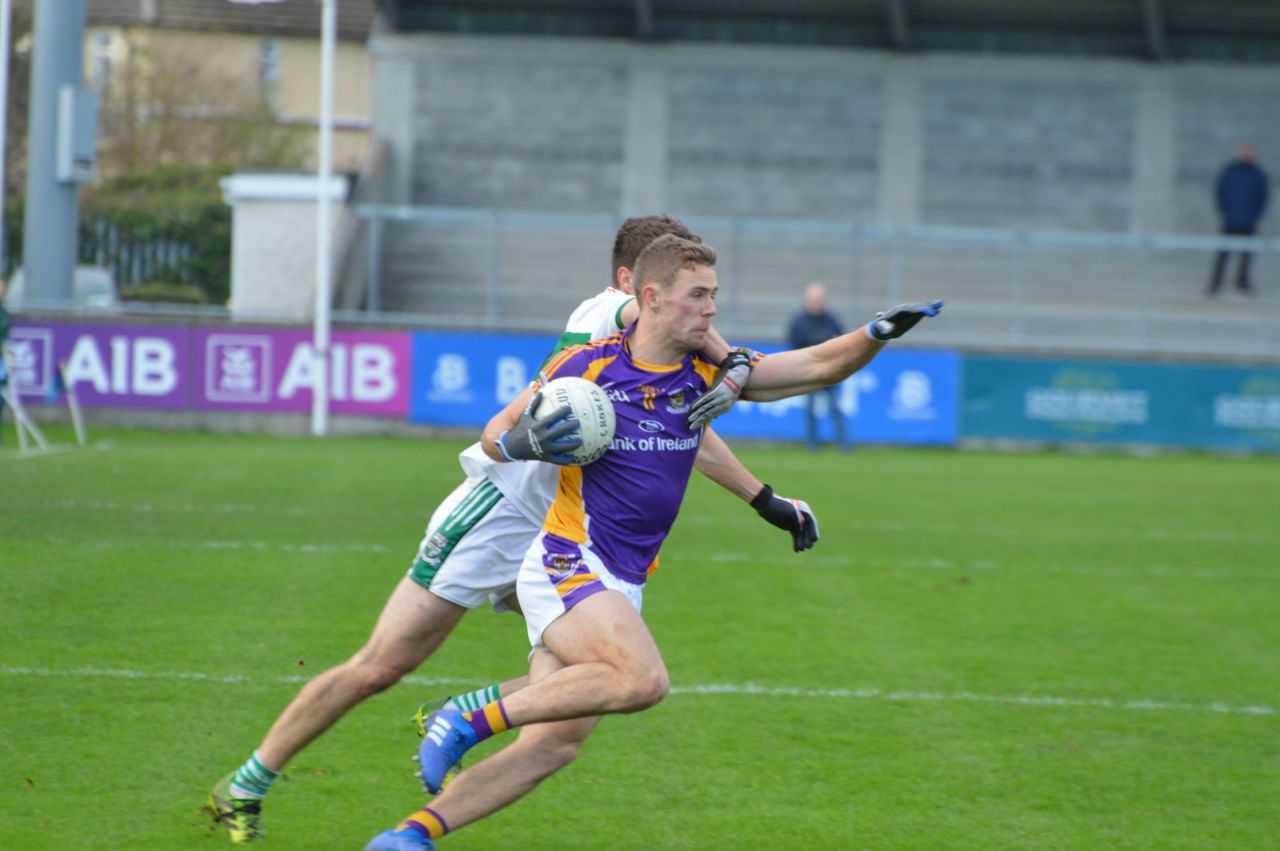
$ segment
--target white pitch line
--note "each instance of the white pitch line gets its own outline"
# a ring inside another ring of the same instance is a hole
[[[797,562],[794,566],[831,566],[875,569],[961,571],[1002,571],[1025,574],[1059,574],[1109,577],[1122,579],[1143,576],[1177,579],[1252,580],[1272,580],[1280,578],[1280,570],[1239,571],[1190,566],[1183,568],[1160,565],[1125,567],[1101,565],[1055,565],[1002,563],[991,560],[958,561],[940,558],[914,559],[871,563],[846,555],[832,555],[815,553],[802,555],[803,564]],[[735,563],[749,561],[752,557],[746,554],[733,552],[718,552],[706,557],[711,563]]]
[[[384,554],[390,552],[388,547],[378,544],[329,544],[317,543],[295,544],[261,541],[230,540],[141,542],[137,540],[96,540],[88,543],[76,542],[59,538],[50,538],[47,542],[61,546],[74,547],[79,550],[129,548],[141,547],[191,550],[195,549],[214,550],[301,553],[369,553]]]
[[[991,560],[957,561],[938,558],[925,559],[909,559],[882,565],[891,568],[980,571],[1010,571],[1027,573],[1102,576],[1121,578],[1136,576],[1148,576],[1165,578],[1204,579],[1245,579],[1262,580],[1280,578],[1280,570],[1242,571],[1190,566],[1183,568],[1164,565],[1150,565],[1134,567],[1123,567],[1103,565],[1067,565],[1015,564],[1003,563]]]
[[[1070,698],[1042,695],[989,695],[964,692],[887,691],[879,689],[817,689],[786,687],[769,687],[748,683],[671,687],[670,694],[730,694],[807,697],[915,702],[969,702],[1000,703],[1029,706],[1050,706],[1159,711],[1193,711],[1229,714],[1264,715],[1280,714],[1280,710],[1266,705],[1233,706],[1220,702],[1205,704],[1144,700],[1127,700],[1104,698]]]
[[[73,447],[55,446],[51,446],[43,449],[39,448],[24,450],[18,450],[12,453],[7,452],[0,454],[0,458],[5,458],[19,461],[45,457],[70,451]]]
[[[132,679],[181,680],[222,683],[270,682],[289,683],[304,683],[314,678],[315,674],[278,675],[271,677],[264,677],[239,674],[212,674],[204,672],[165,671],[152,672],[123,669],[102,669],[90,667],[66,669],[19,667],[0,667],[0,675],[13,676],[50,677],[78,679],[105,678]],[[428,686],[453,685],[476,685],[481,681],[468,678],[437,678],[409,675],[402,678],[403,683]]]
[[[1265,705],[1233,705],[1218,701],[1205,704],[1137,699],[1093,698],[1072,698],[1044,695],[990,695],[964,691],[956,692],[899,691],[874,688],[850,689],[822,689],[802,687],[765,686],[753,683],[723,683],[680,686],[672,686],[671,695],[708,696],[718,695],[815,698],[835,700],[878,700],[890,702],[972,702],[1037,707],[1058,707],[1140,711],[1170,711],[1262,716],[1280,715],[1280,709]],[[0,676],[55,677],[78,679],[97,678],[183,680],[224,683],[266,682],[299,683],[309,681],[314,675],[282,675],[267,677],[238,674],[216,674],[178,671],[152,672],[124,669],[102,669],[90,667],[59,669],[8,666],[0,668]],[[428,677],[408,675],[402,681],[413,685],[432,686],[476,685],[483,681],[472,678]]]
[[[1133,528],[1100,529],[1059,524],[1050,527],[1036,526],[1033,533],[1040,538],[1049,537],[1091,541],[1143,538],[1157,540],[1221,543],[1272,543],[1277,536],[1269,530],[1200,529],[1192,530],[1154,526]],[[908,533],[914,537],[926,534],[948,536],[960,535],[970,538],[977,537],[1005,539],[1022,535],[1026,531],[1005,526],[957,525],[942,523],[926,523],[853,520],[843,522],[845,528],[859,532],[878,534]],[[719,529],[752,528],[759,522],[750,515],[740,513],[729,518],[704,514],[681,516],[679,524],[693,526],[715,526]]]
[[[66,498],[45,500],[43,504],[45,508],[54,508],[80,510],[84,509],[122,511],[147,514],[154,513],[245,514],[280,513],[298,516],[309,515],[315,513],[295,506],[266,506],[259,504],[225,504],[203,505],[176,503],[155,504],[146,502],[128,502],[112,500]]]

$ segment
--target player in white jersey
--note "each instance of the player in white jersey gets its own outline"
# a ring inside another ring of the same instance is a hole
[[[211,792],[208,806],[215,819],[227,827],[233,842],[251,842],[263,836],[262,800],[285,764],[362,700],[391,686],[424,662],[440,645],[468,610],[492,601],[497,609],[519,609],[515,593],[517,573],[530,542],[535,538],[552,501],[560,469],[551,463],[497,464],[476,443],[459,456],[467,479],[435,510],[410,570],[389,598],[367,643],[351,659],[308,682],[279,716],[260,745],[241,767],[222,778]],[[619,229],[613,251],[614,285],[585,301],[574,311],[555,349],[615,333],[633,322],[638,309],[631,294],[631,268],[642,249],[655,238],[669,233],[696,239],[680,221],[664,216],[629,218]],[[719,437],[707,428],[697,468],[751,505],[766,521],[791,533],[796,552],[809,548],[818,538],[817,522],[806,503],[777,496],[742,465]],[[708,397],[709,416],[729,409],[750,367],[717,335],[712,335],[705,350],[709,358],[729,364],[728,375]],[[510,694],[527,684],[527,676],[449,699],[449,705],[469,710]],[[540,749],[563,752],[555,743],[537,742]]]

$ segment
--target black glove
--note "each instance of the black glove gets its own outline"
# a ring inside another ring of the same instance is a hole
[[[497,447],[506,461],[537,460],[562,465],[573,464],[575,460],[569,453],[583,445],[576,420],[571,415],[571,408],[563,406],[553,411],[543,419],[537,419],[537,411],[543,400],[543,395],[540,389],[532,398],[529,405],[521,415],[514,426],[499,437]]]
[[[740,395],[753,367],[753,351],[741,348],[731,351],[719,365],[719,372],[712,386],[694,402],[690,409],[687,422],[691,429],[698,429],[706,425],[713,419],[729,411]]]
[[[917,324],[922,318],[936,316],[945,304],[940,300],[925,304],[904,304],[887,311],[880,311],[866,327],[867,333],[872,339],[883,342],[900,337]]]
[[[806,502],[777,496],[767,483],[750,503],[760,516],[773,525],[791,533],[795,553],[810,549],[819,538],[819,530],[816,518]]]

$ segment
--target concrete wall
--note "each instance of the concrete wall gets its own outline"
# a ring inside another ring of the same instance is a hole
[[[1204,297],[1213,250],[1176,251],[992,243],[850,235],[850,225],[955,226],[1135,233],[1215,233],[1212,179],[1243,138],[1256,142],[1262,163],[1280,176],[1280,68],[1152,64],[1133,61],[934,54],[532,38],[418,35],[374,37],[375,131],[391,148],[396,203],[474,208],[469,214],[387,222],[383,231],[382,307],[461,327],[556,329],[578,299],[606,284],[611,233],[623,215],[665,210],[680,216],[721,252],[718,328],[734,339],[778,339],[808,280],[827,281],[836,313],[851,325],[896,302],[946,298],[947,313],[931,325],[927,344],[1061,351],[1132,352],[1252,357],[1280,352],[1280,293],[1274,285],[1279,254],[1260,254],[1254,267],[1259,296]],[[1280,234],[1280,213],[1272,213],[1263,234]]]
[[[375,109],[375,131],[400,151],[409,186],[403,199],[411,203],[627,213],[661,208],[688,215],[787,217],[904,224],[924,223],[1159,232],[1210,232],[1217,228],[1209,190],[1215,173],[1242,139],[1256,142],[1262,162],[1280,173],[1280,68],[1187,64],[1160,66],[1135,61],[933,54],[918,56],[866,51],[504,37],[379,35],[370,42],[383,109]],[[1280,233],[1280,216],[1272,216],[1267,231]],[[411,121],[395,113],[413,104]]]
[[[233,207],[232,234],[231,292],[228,304],[232,317],[238,320],[261,319],[295,321],[309,320],[314,313],[317,270],[317,211],[318,179],[309,175],[281,174],[237,174],[221,179],[224,200]],[[332,223],[335,234],[340,230],[346,211],[343,205],[348,189],[346,176],[333,176],[330,190]]]

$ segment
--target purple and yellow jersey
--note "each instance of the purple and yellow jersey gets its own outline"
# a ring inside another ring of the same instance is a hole
[[[614,440],[603,457],[584,467],[561,467],[557,492],[542,528],[548,537],[563,539],[552,548],[570,556],[575,545],[589,543],[614,575],[631,583],[642,584],[678,514],[701,439],[701,430],[691,430],[686,422],[690,404],[713,383],[718,367],[698,352],[688,356],[677,366],[660,366],[640,363],[631,358],[627,342],[629,331],[562,351],[545,365],[538,378],[543,382],[566,376],[581,376],[603,387],[614,404],[616,423]]]

